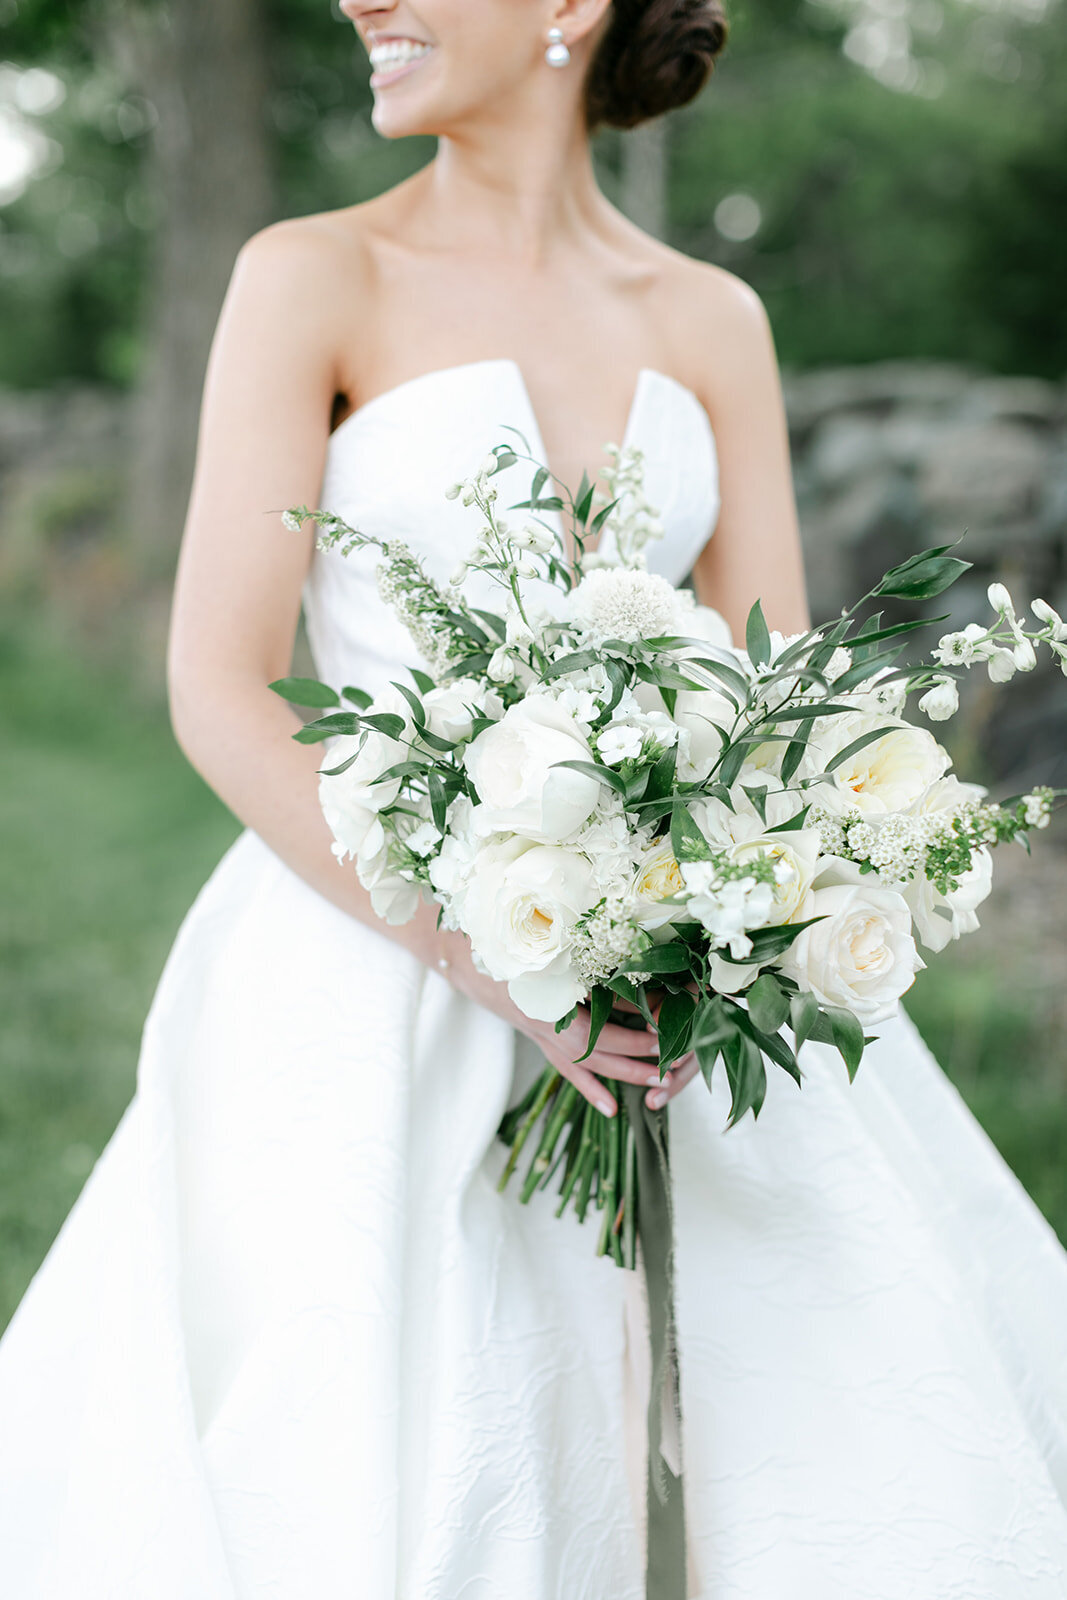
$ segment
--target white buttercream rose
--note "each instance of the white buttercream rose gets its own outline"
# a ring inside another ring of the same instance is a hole
[[[950,942],[977,930],[980,925],[976,909],[988,897],[992,886],[992,858],[988,849],[980,848],[974,852],[971,868],[959,875],[957,888],[944,896],[926,876],[918,874],[904,887],[904,896],[909,906],[920,941],[931,952],[939,952]]]
[[[951,764],[947,753],[928,730],[910,726],[893,727],[876,715],[842,715],[820,728],[802,763],[802,776],[819,774],[833,757],[864,735],[884,727],[885,732],[837,765],[812,796],[819,805],[838,812],[857,810],[864,814],[879,815],[910,810]]]
[[[583,855],[551,845],[533,845],[514,839],[485,847],[476,861],[461,907],[461,925],[470,938],[473,950],[489,975],[508,984],[510,996],[526,1016],[554,1022],[584,996],[585,987],[574,973],[569,954],[576,920],[598,898],[591,866]]]
[[[659,928],[674,918],[685,918],[684,906],[663,903],[670,898],[684,891],[685,885],[669,836],[649,846],[642,855],[630,886],[633,921],[646,929]]]
[[[798,920],[801,907],[813,885],[821,848],[821,834],[813,827],[774,833],[766,830],[789,820],[795,814],[800,802],[796,793],[778,791],[765,796],[766,824],[753,808],[733,811],[717,800],[706,800],[692,804],[691,810],[701,830],[712,845],[727,852],[731,860],[742,864],[761,859],[770,860],[775,867],[776,879],[773,889],[772,923],[783,923]]]
[[[567,760],[593,761],[590,745],[575,722],[558,703],[544,696],[531,696],[510,707],[498,723],[480,733],[465,750],[464,761],[480,801],[474,812],[474,829],[483,835],[493,832],[514,832],[543,843],[557,843],[571,836],[593,812],[602,786],[595,778],[558,765]]]
[[[803,907],[801,920],[817,917],[824,918],[802,931],[780,960],[781,970],[825,1005],[849,1010],[865,1027],[884,1021],[895,1014],[901,995],[912,986],[916,972],[923,967],[912,934],[911,912],[903,897],[894,890],[845,884],[813,890]]]

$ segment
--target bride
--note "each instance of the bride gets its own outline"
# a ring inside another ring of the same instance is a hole
[[[613,1081],[647,1083],[655,1035],[609,1026],[585,1066],[586,1015],[560,1035],[520,1014],[428,907],[401,929],[377,920],[351,868],[337,865],[316,796],[321,750],[292,742],[293,714],[265,686],[288,672],[302,600],[319,676],[376,692],[401,673],[412,646],[375,592],[372,562],[317,552],[277,514],[293,504],[328,507],[369,532],[404,535],[439,577],[453,571],[469,526],[442,494],[514,426],[566,484],[597,468],[606,440],[640,446],[665,530],[651,561],[740,628],[757,593],[779,630],[804,628],[807,615],[778,369],[763,304],[743,282],[646,237],[607,202],[594,181],[588,133],[600,123],[629,127],[692,99],[725,39],[715,0],[340,0],[373,63],[374,125],[385,138],[437,134],[436,159],[374,202],[267,226],[240,250],[210,355],[168,660],[174,725],[183,750],[247,828],[207,882],[179,932],[146,1023],[136,1094],[0,1344],[0,1584],[9,1600],[649,1600],[1060,1600],[1067,1592],[1067,1256],[903,1016],[885,1027],[851,1087],[836,1055],[809,1043],[804,1091],[778,1078],[760,1118],[726,1130],[728,1086],[696,1084],[672,1110],[681,1429],[667,1444],[683,1466],[689,1578],[679,1587],[646,1580],[644,1308],[631,1275],[594,1256],[588,1232],[539,1195],[528,1208],[498,1191],[500,1114],[544,1056],[609,1110]],[[678,1101],[695,1070],[686,1060],[648,1097]]]

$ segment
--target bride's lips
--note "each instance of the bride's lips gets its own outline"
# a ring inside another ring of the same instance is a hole
[[[400,61],[396,64],[385,64],[375,67],[372,59],[373,70],[369,82],[371,88],[379,88],[387,86],[408,75],[426,62],[435,51],[424,41],[405,39],[380,39],[375,42],[375,48],[391,43],[403,43],[426,46],[410,59]]]

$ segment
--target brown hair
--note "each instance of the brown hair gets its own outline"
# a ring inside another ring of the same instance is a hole
[[[720,0],[613,0],[611,19],[590,66],[585,86],[586,123],[590,130],[602,124],[628,129],[692,101],[704,86],[726,41],[728,26]]]

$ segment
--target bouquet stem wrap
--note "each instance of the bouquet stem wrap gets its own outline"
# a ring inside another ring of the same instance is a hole
[[[641,1197],[640,1234],[641,1256],[648,1297],[651,1356],[651,1377],[648,1408],[648,1431],[646,1600],[687,1600],[686,1535],[682,1478],[671,1469],[663,1453],[663,1417],[665,1401],[673,1408],[680,1440],[680,1391],[675,1322],[673,1220],[667,1115],[649,1108],[641,1085],[621,1084],[621,1089],[635,1141],[638,1186]]]

